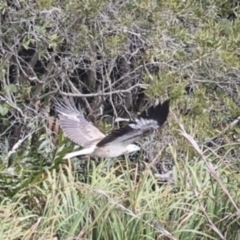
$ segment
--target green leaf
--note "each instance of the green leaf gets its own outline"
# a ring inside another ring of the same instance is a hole
[[[4,126],[10,126],[11,123],[7,118],[3,118],[2,121]]]
[[[50,40],[53,41],[57,41],[59,37],[58,34],[53,34],[49,36]]]
[[[15,93],[17,92],[17,86],[14,84],[10,84],[5,86],[5,90],[10,92]]]
[[[6,104],[2,105],[0,105],[0,113],[3,117],[4,116],[8,113],[9,110]]]

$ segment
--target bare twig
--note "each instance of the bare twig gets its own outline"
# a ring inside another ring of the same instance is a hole
[[[137,84],[127,89],[123,90],[117,90],[109,92],[103,93],[105,92],[92,93],[88,94],[76,93],[66,93],[62,91],[60,91],[61,94],[65,96],[80,97],[86,97],[103,96],[108,96],[114,94],[118,94],[130,92],[134,89],[138,87],[146,87],[146,85],[144,84]]]
[[[7,155],[7,159],[9,159],[12,154],[16,152],[19,147],[21,146],[24,141],[30,137],[33,133],[33,131],[29,133],[29,134],[22,138],[18,140],[18,142],[14,144],[14,145],[11,150],[12,151],[9,151]]]
[[[10,106],[16,110],[20,113],[23,118],[24,116],[24,115],[22,111],[18,106],[17,108],[17,105],[11,101],[7,99],[2,96],[0,96],[0,99],[4,101]]]

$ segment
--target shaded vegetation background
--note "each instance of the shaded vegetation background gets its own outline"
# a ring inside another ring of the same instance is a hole
[[[0,31],[0,185],[1,193],[0,216],[0,235],[5,239],[226,239],[239,239],[239,202],[240,178],[239,173],[240,117],[240,38],[239,1],[206,0],[198,1],[179,0],[155,1],[148,0],[128,1],[115,0],[61,1],[41,0],[37,1],[15,0],[11,1],[1,0],[0,5],[1,22]],[[171,99],[171,113],[165,126],[159,133],[140,142],[144,150],[132,157],[131,161],[85,161],[62,162],[62,155],[76,147],[60,133],[53,104],[55,99],[60,100],[64,97],[73,97],[89,119],[106,132],[111,131],[115,117],[130,117],[158,100]],[[160,183],[164,175],[166,181]]]

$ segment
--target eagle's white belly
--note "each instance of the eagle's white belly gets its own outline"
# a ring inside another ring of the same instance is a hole
[[[103,147],[97,148],[95,150],[92,155],[96,157],[100,157],[113,158],[126,154],[128,154],[132,152],[138,151],[140,149],[137,145],[131,144],[127,145],[129,146],[119,145],[107,145]]]
[[[96,157],[111,158],[117,157],[121,155],[126,154],[125,151],[126,153],[126,147],[124,146],[103,146],[105,147],[97,148],[96,148],[92,155]]]

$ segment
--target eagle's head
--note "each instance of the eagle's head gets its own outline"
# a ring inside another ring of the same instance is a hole
[[[140,147],[134,144],[129,144],[126,148],[126,150],[125,154],[127,154],[138,151],[141,149]]]

